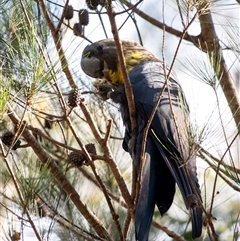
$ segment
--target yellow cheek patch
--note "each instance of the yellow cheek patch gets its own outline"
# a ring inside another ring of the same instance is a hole
[[[103,71],[104,77],[107,81],[108,83],[114,87],[116,87],[123,84],[123,78],[119,64],[117,70],[115,71],[108,69],[107,63],[105,61],[104,63],[104,69]],[[130,50],[124,52],[126,65],[127,72],[129,73],[134,67],[145,59],[145,55],[143,53],[135,51]]]
[[[127,70],[129,73],[133,68],[134,66],[138,64],[143,60],[144,60],[144,57],[146,57],[142,54],[144,53],[131,51],[126,51],[125,56],[125,58]]]
[[[122,84],[123,84],[123,79],[122,74],[119,66],[117,69],[117,71],[114,71],[104,68],[103,72],[104,76],[104,77],[111,85],[116,87]]]

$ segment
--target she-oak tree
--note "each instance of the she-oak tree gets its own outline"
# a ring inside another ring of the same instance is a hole
[[[1,239],[6,240],[20,240],[29,237],[40,240],[134,240],[134,231],[132,223],[134,212],[134,195],[136,175],[131,165],[131,159],[121,148],[123,129],[117,106],[110,102],[102,102],[95,94],[91,79],[87,79],[80,69],[81,50],[90,42],[110,37],[115,39],[122,71],[124,76],[124,62],[118,37],[131,26],[137,41],[143,44],[149,35],[158,36],[159,40],[154,47],[165,63],[168,47],[165,40],[172,34],[177,42],[174,54],[168,64],[172,69],[178,61],[184,59],[185,68],[192,82],[199,80],[209,85],[215,96],[215,108],[204,126],[194,122],[194,115],[190,131],[193,144],[197,150],[200,180],[203,197],[204,225],[203,236],[208,240],[239,239],[239,138],[240,118],[239,97],[237,91],[239,72],[236,64],[239,60],[239,28],[234,16],[225,17],[224,12],[232,8],[239,8],[239,1],[172,1],[168,3],[155,1],[150,1],[151,9],[144,2],[89,0],[80,5],[74,2],[52,1],[10,0],[1,2],[0,61],[0,68],[1,168],[1,188],[0,211]],[[179,195],[175,199],[174,204],[169,213],[161,218],[156,211],[149,240],[163,239],[190,240],[191,234],[187,212],[181,208],[183,203]],[[197,58],[186,55],[185,59],[179,56],[180,48],[186,44],[200,53]],[[130,111],[134,112],[131,98],[131,89],[125,73],[127,91],[129,95]],[[197,21],[201,33],[195,35],[190,34],[191,28]],[[222,99],[226,99],[228,106],[222,105]],[[179,21],[175,28],[175,17]],[[202,93],[200,98],[208,98]],[[149,33],[145,31],[145,23]]]

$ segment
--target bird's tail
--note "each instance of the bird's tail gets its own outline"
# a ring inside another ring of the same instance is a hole
[[[174,158],[174,156],[180,156],[174,148],[168,148],[172,151],[169,155],[169,151],[164,149],[161,143],[155,138],[155,142],[163,159],[168,167],[179,188],[187,208],[190,208],[190,212],[192,221],[192,238],[194,239],[201,236],[202,228],[202,211],[200,201],[201,203],[201,193],[196,172],[195,159],[189,160],[186,165],[182,165],[181,162]],[[171,156],[171,158],[168,157]]]
[[[202,209],[199,207],[193,207],[195,208],[190,208],[191,215],[192,221],[192,238],[194,239],[200,237],[202,232]]]

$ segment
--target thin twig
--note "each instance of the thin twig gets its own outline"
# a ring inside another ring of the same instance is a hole
[[[100,186],[106,200],[112,216],[112,218],[117,228],[119,235],[120,240],[123,241],[123,235],[121,229],[121,227],[119,221],[119,215],[117,215],[113,206],[107,190],[102,180],[97,172],[94,162],[93,162],[91,157],[85,147],[82,143],[73,127],[72,123],[69,117],[67,117],[66,120],[71,131],[77,142],[81,148],[88,162],[87,162],[88,164],[91,168],[96,179]]]
[[[220,168],[222,161],[223,163],[223,157],[226,155],[224,155],[218,163],[217,167],[212,167],[215,171],[216,173],[213,184],[213,189],[212,193],[211,204],[209,209],[209,213],[211,213],[213,208],[214,201],[215,195],[215,191],[216,189],[218,176],[220,176],[228,183],[226,180],[227,179],[222,177],[224,176],[220,173]],[[219,116],[219,118],[220,122],[224,137],[225,141],[227,145],[227,151],[228,151],[232,161],[232,156],[229,143],[228,142],[224,126],[220,110],[220,108],[218,96],[216,91],[214,88],[214,92],[217,100],[217,108]],[[226,151],[225,154],[227,153]],[[232,143],[233,145],[233,142]]]
[[[108,141],[110,136],[112,125],[112,119],[109,119],[108,122],[107,126],[107,130],[105,134],[104,141],[106,144]]]
[[[85,177],[95,185],[99,188],[101,188],[99,184],[94,177],[90,174],[82,167],[78,167],[78,168]],[[122,207],[127,208],[127,207],[126,203],[122,200],[121,196],[114,194],[109,190],[106,188],[107,191],[109,196],[115,201],[121,205]]]
[[[200,2],[202,3],[196,6],[199,13],[199,19],[201,28],[201,32],[198,38],[199,45],[201,46],[203,51],[207,52],[213,61],[210,61],[212,66],[219,81],[223,92],[226,98],[234,119],[239,133],[240,131],[240,100],[230,72],[227,67],[223,54],[221,46],[215,30],[215,26],[212,17],[209,4],[211,3],[207,0],[203,1]]]
[[[12,210],[6,205],[2,202],[0,200],[0,206],[4,207],[6,210],[12,214],[17,217],[18,220],[21,220],[25,222],[29,222],[30,221],[26,218],[24,218],[16,213],[16,212],[15,208],[14,211]],[[0,194],[3,195],[3,193]]]
[[[131,214],[128,210],[124,225],[123,229],[123,233],[124,239],[128,240],[127,239],[128,234],[129,230],[129,229],[131,222]]]
[[[112,154],[108,145],[109,144],[104,141],[104,139],[100,133],[92,119],[91,113],[90,112],[85,104],[81,102],[80,105],[79,105],[84,115],[88,121],[89,126],[95,138],[101,146],[102,147],[104,152],[105,160],[110,167],[117,182],[119,186],[122,195],[129,209],[132,210],[133,208],[133,204],[132,199],[130,195],[124,179],[121,174],[119,168],[116,163],[112,157]]]
[[[73,89],[76,88],[77,88],[77,86],[70,71],[68,67],[68,63],[63,50],[62,48],[61,41],[59,35],[56,31],[55,27],[49,16],[48,10],[47,9],[43,0],[39,0],[39,3],[41,7],[46,20],[48,26],[51,32],[56,48],[58,52],[59,58],[63,72],[64,72],[68,80],[70,85]]]
[[[96,12],[99,18],[102,28],[106,38],[108,38],[107,32],[103,21],[101,15],[101,11],[100,13],[97,9]]]
[[[207,157],[205,156],[203,152],[200,151],[199,154],[199,156],[209,164],[212,169],[216,172],[216,176],[220,176],[227,184],[235,190],[239,192],[240,192],[240,188],[236,185],[235,185],[223,175],[224,171],[218,166],[217,167],[209,161]],[[209,213],[213,212],[212,211],[213,205],[213,199],[212,197],[210,209]],[[213,190],[212,195],[215,196],[215,188],[213,188]]]
[[[158,223],[154,221],[153,220],[153,225],[157,228],[163,231],[170,237],[177,241],[186,241],[185,239],[178,234],[173,231],[169,229],[165,226],[163,226]]]
[[[199,151],[202,151],[203,152],[212,159],[218,163],[222,163],[220,164],[223,165],[225,168],[235,172],[238,174],[240,174],[240,169],[239,169],[234,166],[235,167],[225,164],[227,163],[222,162],[222,159],[220,159],[214,156],[209,152],[201,146],[199,146]],[[234,140],[237,138],[238,134],[236,134]]]
[[[58,34],[60,30],[62,24],[67,10],[67,5],[68,7],[69,0],[66,0],[65,6],[64,6],[62,14],[60,19],[59,20],[58,24],[55,31],[56,31],[56,34]]]
[[[130,81],[127,72],[125,59],[123,53],[122,45],[121,45],[119,37],[116,23],[115,18],[115,14],[112,7],[112,0],[108,0],[107,12],[109,19],[111,27],[112,32],[114,39],[117,52],[120,69],[123,79],[125,90],[128,105],[130,118],[131,126],[131,132],[135,129],[137,125],[136,120],[136,113],[134,101],[134,98]],[[129,196],[128,195],[128,200],[124,200],[126,201],[129,208],[130,209],[128,209],[130,213],[132,218],[134,218],[134,208],[133,204],[132,199],[135,196],[133,195]],[[136,180],[132,180],[132,194],[135,193],[135,189],[134,191]],[[133,168],[132,170],[133,174],[132,177],[134,178],[137,176],[133,173],[137,173],[134,165],[132,164]],[[134,140],[137,136],[133,135],[131,141],[135,141]]]
[[[136,120],[136,113],[134,101],[134,97],[132,91],[131,84],[127,72],[125,59],[123,54],[123,50],[118,33],[117,27],[115,19],[115,14],[112,7],[112,0],[108,0],[107,12],[111,26],[112,33],[114,38],[116,49],[117,51],[119,64],[120,68],[123,78],[126,95],[127,99],[130,117],[132,131],[134,130],[137,125]]]
[[[26,208],[26,203],[24,201],[24,197],[21,191],[21,189],[18,183],[17,177],[15,175],[10,165],[9,164],[8,160],[6,155],[4,155],[4,149],[2,145],[2,143],[0,143],[1,152],[3,153],[3,160],[4,160],[8,171],[10,175],[17,192],[19,198],[21,203],[22,207],[24,207],[24,211],[26,214],[29,222],[35,234],[37,239],[40,241],[42,241],[42,239],[40,233],[38,231],[36,226],[33,221],[29,211],[27,207]]]
[[[122,2],[127,6],[133,10],[133,12],[137,14],[145,20],[150,23],[154,26],[155,26],[161,29],[165,29],[165,31],[177,37],[182,37],[183,35],[182,31],[180,31],[171,27],[168,26],[148,15],[144,12],[135,7],[133,4],[125,0]],[[184,36],[184,40],[185,40],[192,43],[198,43],[197,36],[192,36],[186,33]]]
[[[77,235],[89,241],[92,240],[88,237],[82,234],[83,233],[87,234],[88,235],[92,237],[90,238],[94,238],[94,240],[103,240],[103,239],[87,231],[76,225],[72,222],[57,212],[55,208],[53,208],[38,195],[36,195],[35,200],[40,208],[41,209],[43,210],[43,214],[48,217],[55,221],[60,225],[70,230]],[[81,233],[78,231],[76,230],[80,230],[82,233]]]

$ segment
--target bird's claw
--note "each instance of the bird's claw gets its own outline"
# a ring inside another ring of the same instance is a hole
[[[196,195],[195,194],[191,194],[187,196],[187,203],[190,208],[198,207],[198,200]]]
[[[94,85],[96,89],[96,92],[104,101],[110,98],[110,94],[112,93],[112,87],[106,83],[95,83]]]

